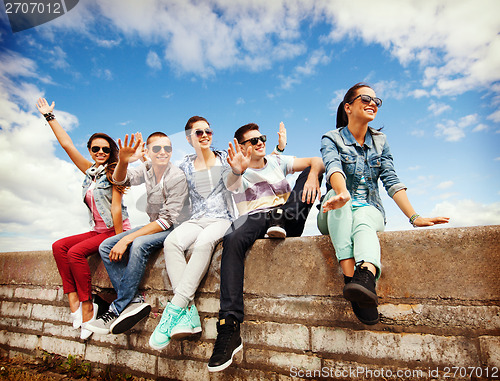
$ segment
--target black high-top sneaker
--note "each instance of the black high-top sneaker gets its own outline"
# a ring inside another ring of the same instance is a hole
[[[240,322],[232,315],[228,315],[225,319],[220,319],[217,323],[217,332],[218,332],[213,352],[208,364],[208,370],[211,372],[217,372],[225,369],[231,365],[234,355],[241,350],[243,346],[240,334]]]
[[[358,319],[360,321],[364,324],[369,325],[373,325],[379,323],[379,315],[378,310],[376,306],[372,307],[365,308],[361,308],[357,302],[350,301],[352,308],[355,315]],[[344,281],[346,285],[351,282],[352,278],[344,275]]]
[[[343,293],[345,298],[350,301],[357,302],[361,308],[365,308],[377,306],[378,302],[378,297],[375,290],[375,277],[372,272],[365,267],[361,267],[364,262],[361,262],[356,268],[351,281],[344,286]]]
[[[283,209],[279,208],[275,208],[270,211],[270,225],[266,233],[269,238],[283,239],[286,238],[286,233],[284,221],[284,213]]]

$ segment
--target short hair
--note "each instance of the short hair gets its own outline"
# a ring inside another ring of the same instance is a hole
[[[253,123],[249,123],[241,127],[235,132],[234,137],[238,142],[240,145],[243,139],[243,135],[247,132],[250,131],[255,130],[259,131],[259,127],[257,124]]]
[[[150,134],[147,139],[146,141],[146,145],[149,145],[151,139],[157,137],[159,138],[166,137],[168,138],[168,135],[162,132],[153,132],[155,133]]]
[[[191,135],[189,131],[193,128],[193,126],[196,122],[203,121],[207,123],[210,127],[210,123],[209,123],[206,118],[199,116],[192,116],[187,122],[185,126],[185,132],[186,136],[187,136]]]

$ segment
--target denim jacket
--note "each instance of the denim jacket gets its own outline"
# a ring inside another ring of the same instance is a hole
[[[113,227],[113,221],[111,212],[112,192],[112,185],[107,178],[104,170],[97,174],[95,187],[93,193],[93,197],[99,214],[108,228]],[[82,186],[82,196],[85,203],[85,196],[93,181],[92,170],[95,170],[94,165],[85,172],[86,176]],[[127,207],[122,203],[122,220],[126,220],[128,218]],[[89,221],[91,228],[95,224],[90,207],[86,204],[89,210]]]
[[[367,202],[377,208],[385,218],[385,213],[379,193],[378,182],[379,177],[391,199],[397,191],[407,188],[400,181],[394,169],[393,160],[385,134],[369,127],[363,147],[358,143],[347,127],[332,130],[323,135],[321,142],[321,150],[323,161],[325,165],[326,178],[329,183],[332,173],[339,172],[346,178],[347,189],[352,196],[357,188],[363,175],[368,188]]]
[[[228,155],[226,151],[213,151],[215,155],[219,158],[222,164],[222,169],[220,177],[208,196],[205,198],[197,192],[194,176],[195,169],[193,164],[197,154],[187,155],[178,167],[185,173],[188,184],[189,193],[191,205],[191,219],[208,218],[219,218],[231,220],[235,219],[234,203],[231,192],[227,190],[223,180],[225,173],[232,169],[227,162]]]

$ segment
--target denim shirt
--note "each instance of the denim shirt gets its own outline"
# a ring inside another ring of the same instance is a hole
[[[235,219],[234,205],[231,192],[227,190],[223,180],[225,173],[232,169],[227,162],[228,155],[226,151],[213,151],[216,156],[220,159],[222,166],[221,176],[206,198],[199,194],[196,187],[194,174],[195,170],[194,165],[196,154],[186,155],[179,167],[185,174],[188,184],[189,194],[191,205],[191,219],[208,218],[218,218],[231,220]]]
[[[379,193],[378,180],[380,179],[391,199],[395,193],[407,187],[398,178],[394,168],[393,160],[385,134],[375,130],[369,126],[363,146],[358,143],[347,127],[343,127],[339,129],[332,130],[323,135],[321,142],[321,151],[328,183],[333,173],[339,172],[345,177],[347,189],[352,196],[356,190],[362,177],[364,176],[368,190],[367,202],[377,208],[385,218],[385,213]]]
[[[111,211],[112,195],[112,185],[107,178],[105,171],[102,171],[97,174],[95,187],[93,193],[94,200],[99,214],[108,228],[114,227]],[[85,196],[93,181],[93,177],[90,173],[94,169],[94,165],[85,172],[86,176],[82,185],[82,194],[83,200],[85,203]],[[126,220],[128,218],[127,207],[122,203],[122,220]],[[89,210],[89,223],[92,228],[95,224],[90,207],[86,204]]]

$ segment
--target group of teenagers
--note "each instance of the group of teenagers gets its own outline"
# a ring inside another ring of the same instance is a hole
[[[209,372],[221,371],[230,365],[235,354],[243,348],[239,327],[244,319],[243,283],[246,252],[257,239],[295,237],[302,235],[308,214],[316,199],[320,199],[317,223],[322,234],[329,234],[344,276],[343,296],[351,303],[354,314],[364,324],[376,324],[379,320],[376,283],[381,274],[380,245],[376,233],[385,229],[385,215],[379,192],[379,181],[415,228],[449,222],[447,217],[424,218],[417,214],[408,200],[405,186],[397,176],[385,134],[367,125],[375,118],[382,102],[368,84],[358,83],[348,90],[338,108],[336,128],[321,137],[321,157],[300,158],[283,154],[286,144],[286,130],[281,122],[278,134],[278,144],[271,154],[266,154],[266,135],[262,135],[257,124],[251,123],[238,128],[227,150],[215,150],[212,145],[213,129],[204,117],[192,116],[185,125],[186,138],[196,153],[185,156],[178,168],[171,162],[172,144],[166,133],[154,132],[143,142],[141,134],[127,135],[117,143],[105,133],[94,133],[86,143],[92,162],[79,152],[53,113],[55,103],[50,104],[43,98],[38,99],[37,108],[44,116],[62,147],[84,175],[82,198],[88,209],[91,231],[63,238],[53,244],[53,253],[69,303],[72,323],[82,339],[88,339],[93,334],[122,334],[149,315],[151,308],[138,290],[150,256],[163,247],[167,272],[174,296],[167,302],[159,322],[149,340],[150,347],[159,350],[165,348],[171,340],[202,332],[200,318],[194,302],[195,293],[209,267],[215,246],[223,240],[220,273],[220,306],[216,340],[208,366]],[[98,307],[93,301],[91,275],[86,257],[99,252],[117,296],[105,312],[97,316]],[[145,184],[147,199],[146,211],[151,223],[132,229],[122,198],[128,187]],[[328,193],[321,198],[320,185],[325,175]],[[300,172],[292,188],[286,177],[295,172]],[[140,165],[128,166],[139,159]]]

